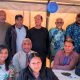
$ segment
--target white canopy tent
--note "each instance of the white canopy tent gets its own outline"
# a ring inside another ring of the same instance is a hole
[[[32,11],[44,11],[45,13],[47,5],[48,1],[49,0],[0,0],[0,8],[5,9],[9,9],[14,10],[12,9],[19,10]],[[72,13],[72,12],[76,13],[80,12],[80,0],[50,0],[50,2],[55,2],[59,5],[59,9],[58,12],[67,13],[68,12]]]
[[[33,17],[37,14],[41,14],[43,16],[44,20],[42,25],[45,26],[46,26],[46,16],[47,6],[48,0],[0,0],[0,9],[2,9],[6,10],[7,14],[7,21],[11,23],[12,25],[14,22],[14,17],[16,14],[20,14],[24,15],[24,24],[25,24],[31,27],[35,25],[33,21],[34,21]],[[58,17],[62,17],[64,20],[65,21],[64,28],[65,29],[67,25],[74,21],[75,19],[76,14],[80,12],[80,0],[49,0],[52,2],[56,2],[58,4],[59,8],[57,12],[50,15],[49,19],[49,23],[48,28],[49,29],[54,26],[55,26],[55,19]]]
[[[46,26],[46,21],[47,15],[46,17],[47,6],[48,0],[0,0],[0,9],[2,9],[6,11],[7,15],[7,22],[12,23],[10,24],[14,24],[14,18],[16,14],[22,14],[24,17],[24,24],[25,24],[31,28],[32,27],[35,25],[34,20],[34,16],[37,14],[41,14],[43,17],[43,21],[42,25],[45,26]],[[79,13],[80,13],[80,0],[51,0],[49,1],[56,2],[58,4],[59,8],[57,12],[55,13],[51,13],[48,21],[49,21],[48,29],[53,28],[51,27],[55,27],[55,19],[59,17],[63,18],[64,22],[63,30],[64,29],[66,29],[67,25],[70,24],[75,21],[76,14]]]

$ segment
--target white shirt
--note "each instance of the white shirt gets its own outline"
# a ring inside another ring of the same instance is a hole
[[[6,71],[5,66],[5,64],[1,65],[0,66],[0,80],[7,80],[7,79],[9,75],[10,74]]]
[[[19,28],[15,27],[17,35],[16,44],[17,50],[16,48],[17,52],[21,50],[22,50],[22,42],[23,40],[26,36],[26,31],[24,27],[23,25],[20,30]]]
[[[1,65],[0,64],[0,68],[4,71],[6,71],[5,64]]]

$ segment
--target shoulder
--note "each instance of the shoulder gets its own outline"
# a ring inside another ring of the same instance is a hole
[[[67,29],[74,27],[76,24],[76,22],[73,23],[67,26]]]
[[[40,28],[43,30],[48,31],[47,28],[43,27]]]
[[[74,56],[78,58],[79,56],[80,55],[76,52],[74,50],[72,56],[73,54],[73,58]]]
[[[28,29],[28,28],[25,24],[24,26],[23,24],[24,28]]]
[[[29,33],[31,33],[35,31],[36,30],[35,27],[33,27],[29,29]]]
[[[57,28],[52,28],[48,31],[55,31],[56,29]]]
[[[42,74],[43,78],[45,76],[47,78],[49,79],[47,80],[58,80],[58,79],[55,75],[51,68],[49,68],[45,67],[44,69],[43,67]]]
[[[65,52],[62,50],[58,50],[57,53],[57,55],[61,55]]]
[[[11,25],[8,29],[9,30],[15,29],[15,25]]]
[[[30,31],[35,29],[35,27],[34,27],[33,27],[28,30]]]
[[[30,50],[30,53],[38,53],[36,51]]]
[[[17,58],[15,59],[21,58],[19,57],[23,55],[23,51],[20,51],[16,53],[13,57],[13,59]]]
[[[6,22],[5,21],[5,25],[10,27],[12,25],[10,23]]]

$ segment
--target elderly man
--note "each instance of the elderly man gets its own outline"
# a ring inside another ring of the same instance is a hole
[[[6,12],[2,10],[0,10],[0,44],[5,44],[5,38],[6,32],[9,26],[10,28],[11,25],[9,23],[5,22],[6,18]]]
[[[51,55],[51,59],[53,59],[55,55],[58,50],[63,49],[64,45],[65,36],[65,32],[62,28],[62,27],[64,23],[63,19],[61,18],[57,18],[55,22],[56,27],[51,29],[49,32],[49,36],[50,48]]]
[[[53,67],[55,69],[69,70],[70,70],[74,69],[78,61],[79,56],[74,50],[73,52],[74,47],[74,43],[71,39],[67,39],[64,43],[64,49],[57,52],[57,54],[55,55]]]
[[[23,38],[22,46],[22,50],[16,53],[13,58],[12,62],[14,66],[17,73],[21,71],[23,69],[28,65],[28,55],[34,52],[34,51],[31,50],[32,46],[32,43],[30,39],[29,38],[25,38],[24,40]]]

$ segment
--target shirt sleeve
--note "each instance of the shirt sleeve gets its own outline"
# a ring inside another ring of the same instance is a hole
[[[69,25],[66,30],[66,37],[70,37],[71,39],[72,33],[72,26]]]
[[[60,55],[60,51],[58,51],[55,56],[53,66],[54,69],[58,67],[56,66],[59,66],[60,62],[59,64]]]
[[[19,65],[19,61],[17,55],[14,55],[12,62],[13,65],[17,73],[18,73],[20,68]]]

